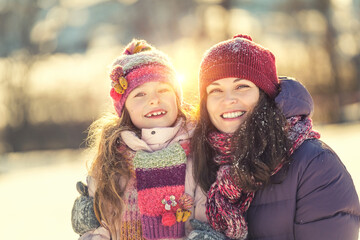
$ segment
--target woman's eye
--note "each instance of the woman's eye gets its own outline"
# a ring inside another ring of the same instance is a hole
[[[250,86],[248,85],[244,84],[240,84],[236,86],[236,89],[242,89],[247,88]]]

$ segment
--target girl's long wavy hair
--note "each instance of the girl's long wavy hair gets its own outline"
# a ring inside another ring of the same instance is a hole
[[[125,108],[121,118],[120,118],[114,113],[105,115],[96,121],[90,126],[88,140],[90,142],[90,146],[96,153],[89,172],[89,175],[95,179],[96,185],[96,189],[94,199],[94,211],[97,218],[102,225],[109,230],[113,239],[117,239],[118,234],[120,233],[121,225],[121,214],[123,206],[123,201],[122,199],[126,184],[130,177],[130,170],[127,162],[125,153],[117,150],[121,143],[120,133],[125,130],[130,130],[139,134],[139,130],[134,126],[130,118],[128,111]]]
[[[115,113],[105,115],[90,125],[89,129],[88,142],[91,149],[95,152],[95,156],[89,170],[89,175],[95,179],[96,185],[96,189],[94,199],[94,212],[99,222],[110,231],[112,239],[119,239],[121,232],[121,219],[124,205],[123,198],[124,192],[129,179],[132,177],[129,167],[129,157],[127,151],[130,149],[119,147],[124,144],[121,138],[121,132],[127,130],[134,131],[140,138],[141,130],[135,127],[126,108],[125,107],[123,113],[120,119]],[[180,104],[180,101],[177,97],[178,114],[177,119],[184,118],[184,126],[185,128],[188,117],[187,112],[183,111]]]
[[[231,173],[237,185],[247,191],[255,191],[265,186],[270,183],[272,174],[276,168],[281,162],[285,168],[290,161],[289,152],[291,145],[290,141],[287,136],[286,119],[276,105],[274,100],[270,99],[260,88],[260,95],[259,100],[252,112],[233,135],[231,143],[232,151],[235,156],[235,160],[232,164],[231,169]],[[211,131],[217,130],[210,120],[206,105],[207,97],[206,91],[204,92],[200,104],[197,116],[198,118],[198,123],[193,135],[191,144],[192,148],[192,156],[194,160],[193,174],[196,182],[200,185],[203,191],[207,192],[216,179],[216,174],[219,166],[214,163],[215,152],[210,145],[207,137]]]

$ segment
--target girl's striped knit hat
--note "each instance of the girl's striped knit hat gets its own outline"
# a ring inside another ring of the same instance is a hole
[[[206,87],[214,81],[224,78],[234,77],[248,80],[252,82],[269,96],[275,98],[279,90],[279,81],[277,75],[274,55],[267,49],[252,41],[251,37],[246,35],[237,35],[230,39],[219,43],[210,48],[204,55],[201,63],[199,77],[199,82],[200,98],[206,91]]]
[[[126,46],[123,54],[116,58],[112,66],[110,74],[110,78],[112,81],[110,94],[113,100],[115,109],[119,117],[122,115],[125,102],[130,92],[139,86],[147,82],[158,81],[168,83],[172,86],[175,92],[181,101],[182,98],[181,87],[174,69],[168,57],[162,52],[149,45],[145,40],[138,40],[134,39]]]

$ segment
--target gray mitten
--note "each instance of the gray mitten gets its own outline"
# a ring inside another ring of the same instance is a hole
[[[191,225],[193,229],[188,236],[187,240],[200,240],[204,239],[213,240],[226,240],[226,238],[227,237],[211,228],[212,227],[208,224],[195,219],[191,219],[190,222]]]
[[[73,230],[77,233],[81,235],[91,230],[97,229],[100,225],[97,219],[94,212],[94,202],[93,198],[88,195],[88,187],[81,182],[77,182],[76,187],[78,191],[81,195],[75,200],[72,211],[71,218]]]

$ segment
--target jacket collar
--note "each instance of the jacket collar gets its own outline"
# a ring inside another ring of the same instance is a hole
[[[177,142],[181,140],[185,140],[189,139],[192,132],[191,126],[188,130],[182,126],[184,126],[184,119],[180,118],[173,127],[163,127],[147,129],[141,129],[141,138],[138,137],[134,132],[130,131],[125,131],[121,132],[121,137],[125,144],[130,148],[135,151],[141,150],[151,152],[156,151],[162,149],[166,147],[172,143]]]

